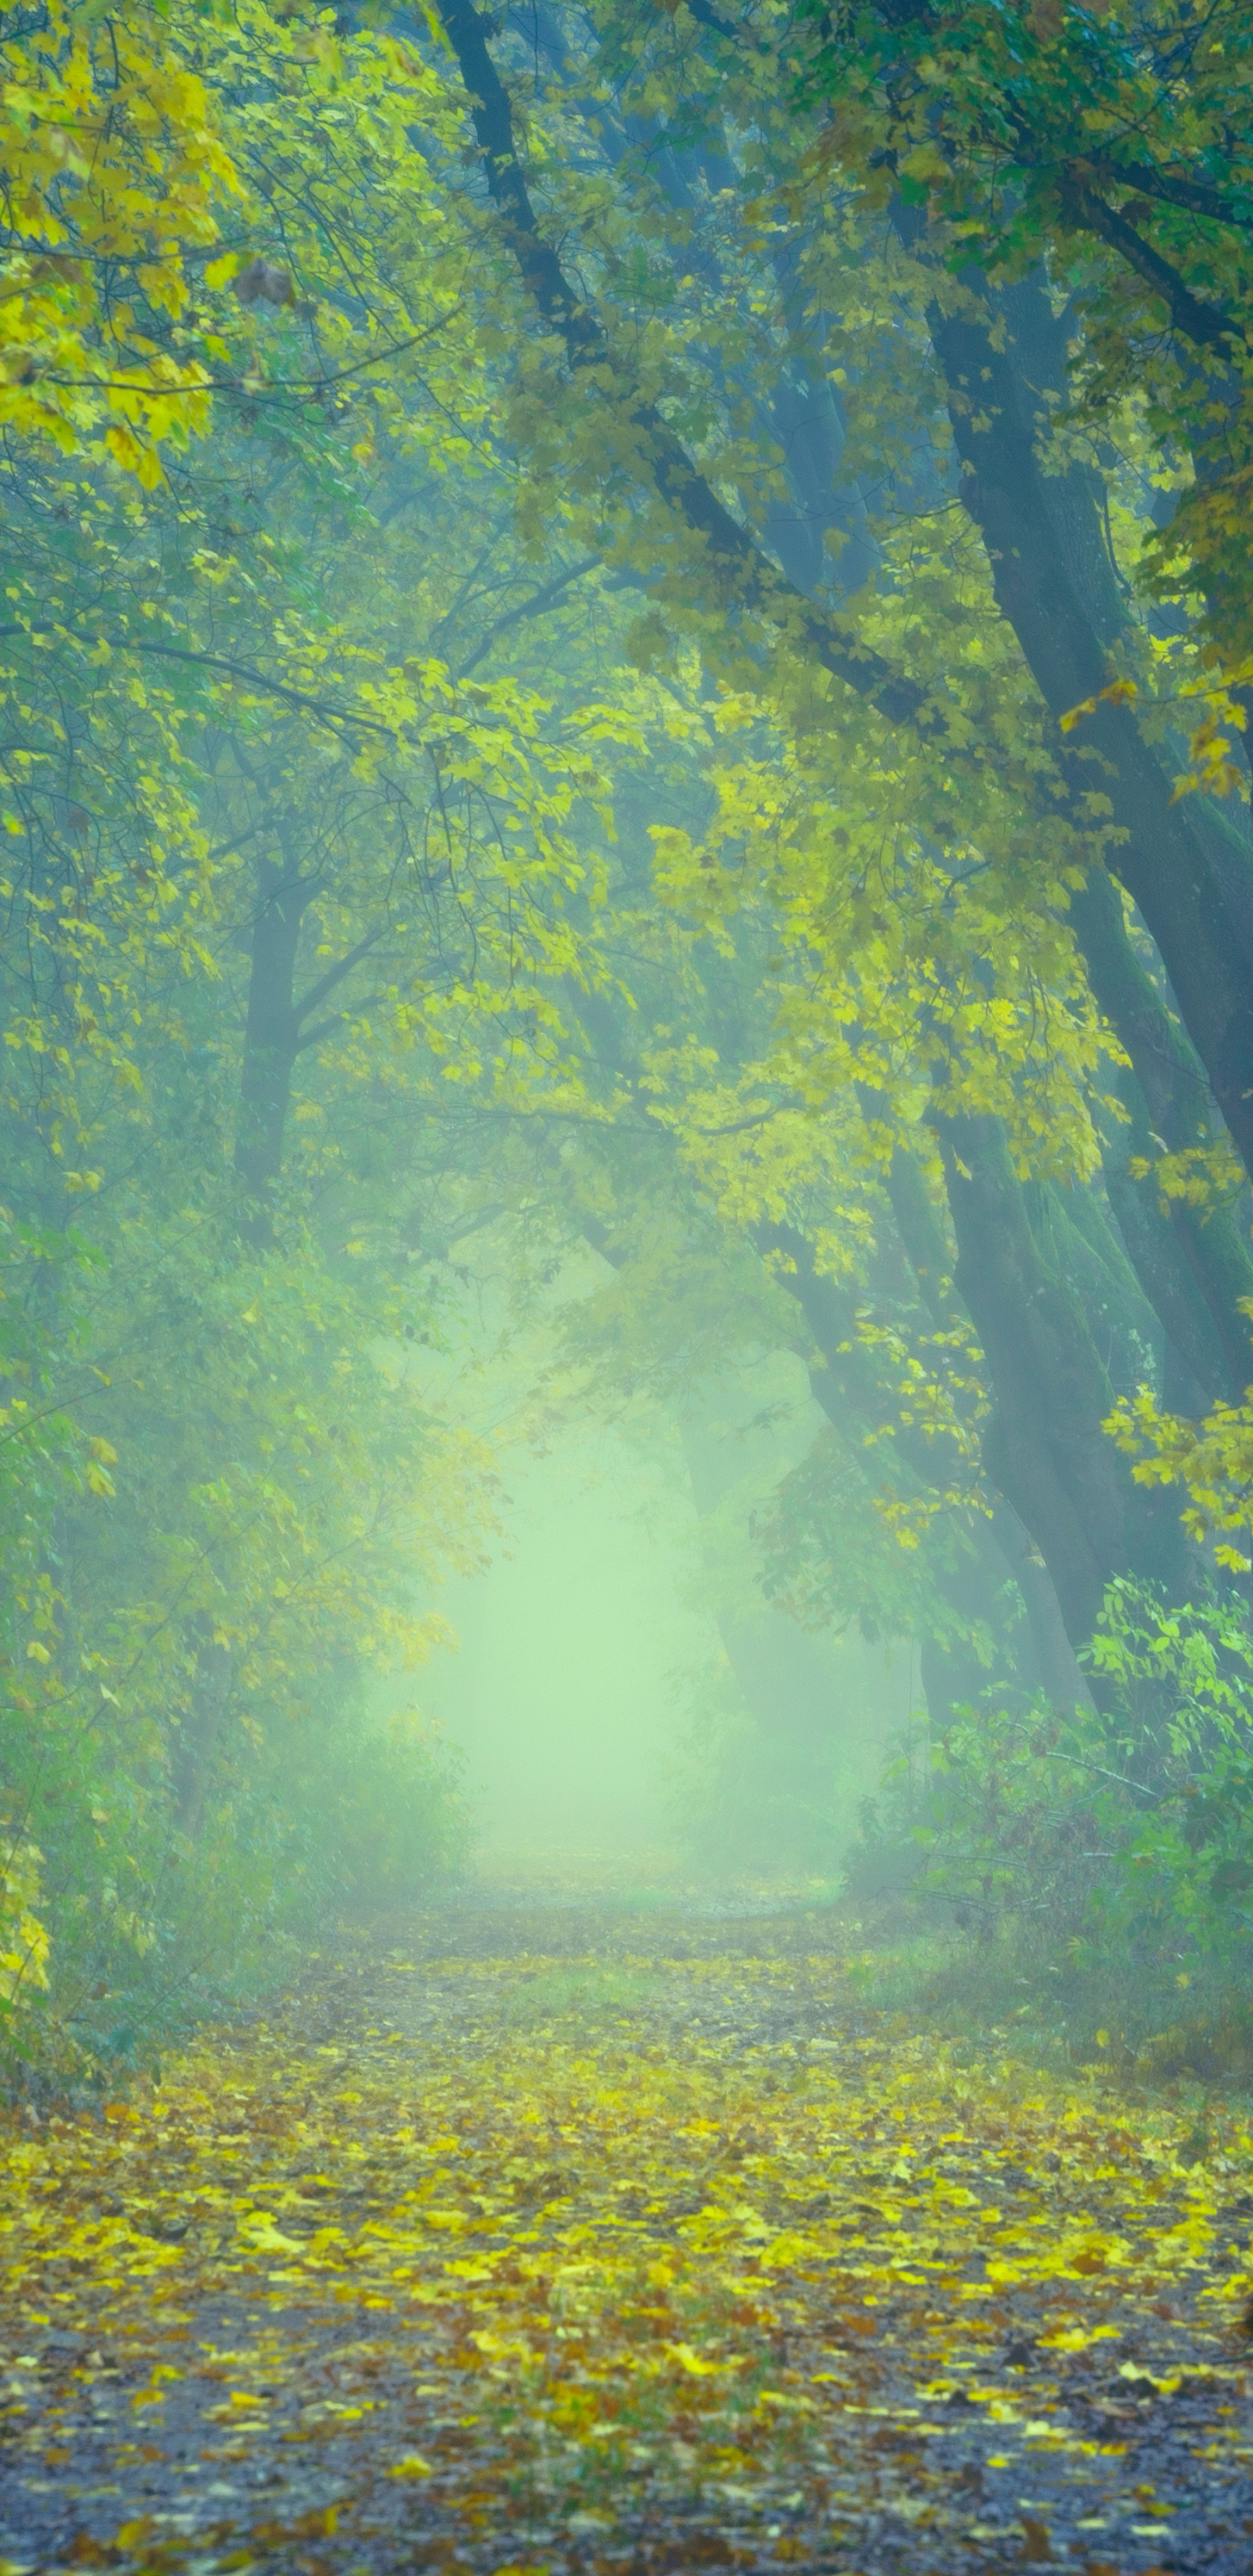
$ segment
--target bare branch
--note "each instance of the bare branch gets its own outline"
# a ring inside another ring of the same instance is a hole
[[[366,936],[323,974],[300,1000],[293,1004],[292,1018],[297,1028],[310,1011],[318,1007],[352,970],[384,937],[386,925],[380,925]]]
[[[552,580],[531,597],[504,613],[490,628],[475,650],[460,667],[457,676],[464,679],[485,656],[500,635],[519,622],[543,614],[571,584],[599,566],[600,556],[587,557]]]

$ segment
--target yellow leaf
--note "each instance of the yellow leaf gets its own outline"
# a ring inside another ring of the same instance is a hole
[[[698,2355],[686,2342],[667,2346],[669,2357],[678,2363],[684,2371],[693,2376],[711,2376],[725,2370],[729,2365],[708,2361]]]
[[[1095,712],[1097,701],[1095,697],[1090,697],[1076,705],[1062,714],[1059,721],[1060,729],[1063,733],[1068,733],[1075,728],[1083,718]]]
[[[1040,2347],[1069,2354],[1085,2350],[1100,2340],[1118,2337],[1120,2330],[1117,2325],[1099,2324],[1090,2328],[1074,2327],[1043,2334],[1039,2337]]]
[[[273,2251],[298,2253],[303,2250],[300,2242],[284,2234],[267,2215],[262,2213],[241,2222],[241,2231],[245,2236],[249,2251],[269,2252]]]

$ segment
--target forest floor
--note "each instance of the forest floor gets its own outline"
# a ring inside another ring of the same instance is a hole
[[[776,2569],[927,2576],[1050,2564],[1102,2576],[1248,2576],[1253,2564],[1253,2418],[1238,2314],[1249,2284],[1253,2138],[1241,2111],[1124,2095],[1096,2078],[1042,2076],[993,2039],[982,2048],[867,2011],[821,1917],[471,1893],[456,1904],[344,1944],[262,2020],[201,2036],[161,2077],[97,2113],[13,2129],[5,2138],[0,2243],[0,2570],[440,2571],[440,2576]]]

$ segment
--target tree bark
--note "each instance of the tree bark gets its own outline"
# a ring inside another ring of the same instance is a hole
[[[1071,1707],[1091,1699],[1089,1684],[1079,1666],[1050,1569],[1024,1520],[1002,1489],[996,1494],[991,1523],[993,1538],[1021,1593],[1033,1643],[1040,1684],[1056,1707]],[[968,1312],[958,1294],[942,1226],[917,1158],[899,1145],[894,1152],[888,1176],[888,1191],[899,1234],[923,1299],[939,1331],[950,1331],[968,1322]]]
[[[1253,1172],[1253,1002],[1246,1000],[1253,949],[1253,871],[1242,843],[1171,802],[1171,783],[1126,706],[1098,705],[1079,745],[1057,737],[1076,821],[1089,832],[1084,796],[1112,801],[1118,836],[1111,863],[1136,900],[1163,955],[1189,1031],[1246,1168]],[[1089,527],[1065,543],[1052,517],[1034,449],[1034,420],[1023,416],[1012,366],[993,336],[999,319],[987,301],[987,319],[931,312],[933,339],[947,387],[966,504],[985,539],[998,599],[1055,718],[1101,691],[1109,677],[1105,637],[1087,613],[1077,583],[1104,555],[1089,492]],[[639,437],[641,473],[699,542],[692,569],[714,596],[775,619],[798,646],[901,726],[942,736],[943,708],[789,579],[727,512],[653,404],[636,402],[628,415]],[[517,155],[511,105],[487,44],[488,23],[468,0],[441,0],[441,14],[467,90],[490,193],[525,287],[544,326],[563,340],[572,367],[614,374],[614,357],[602,328],[541,233]],[[900,207],[897,224],[908,247],[916,248],[920,223]]]
[[[1052,1584],[1051,1569],[1029,1563],[1030,1541],[1000,1496],[990,1521],[975,1513],[948,1563],[932,1557],[932,1579],[962,1629],[985,1631],[1002,1658],[999,1672],[982,1661],[974,1645],[955,1646],[935,1637],[924,1639],[924,1682],[931,1725],[939,1733],[960,1707],[975,1703],[992,1682],[1019,1686],[1028,1695],[1038,1686],[1068,1706],[1086,1694],[1070,1646],[1058,1643],[1065,1626]],[[836,1429],[881,1430],[895,1410],[890,1392],[879,1384],[873,1353],[856,1341],[854,1301],[846,1289],[817,1271],[809,1243],[790,1225],[760,1229],[761,1249],[782,1251],[793,1266],[781,1279],[800,1305],[819,1357],[810,1374],[814,1394]],[[892,1446],[920,1491],[934,1485],[937,1472],[936,1445],[916,1428],[896,1421]],[[1021,1639],[1009,1639],[1010,1584],[1017,1584],[1028,1627],[1029,1651],[1024,1660]]]
[[[1240,1301],[1253,1298],[1253,1260],[1242,1227],[1229,1207],[1198,1208],[1176,1198],[1163,1214],[1154,1177],[1136,1181],[1126,1167],[1135,1156],[1153,1163],[1162,1147],[1173,1153],[1209,1147],[1216,1139],[1209,1087],[1193,1049],[1130,945],[1117,891],[1104,870],[1095,870],[1072,900],[1072,917],[1082,945],[1095,998],[1132,1058],[1132,1071],[1118,1081],[1129,1124],[1110,1139],[1104,1160],[1107,1187],[1134,1267],[1165,1328],[1207,1396],[1239,1398],[1253,1373],[1253,1326]]]
[[[194,1636],[194,1661],[187,1705],[175,1741],[172,1764],[175,1819],[180,1830],[194,1841],[200,1830],[215,1756],[228,1711],[233,1677],[231,1649],[212,1636],[209,1618],[200,1613],[191,1624]]]
[[[259,898],[252,931],[251,964],[234,1163],[243,1201],[242,1229],[258,1249],[273,1241],[273,1193],[282,1169],[285,1128],[299,1033],[294,988],[299,937],[308,894],[293,869],[266,859],[259,872]]]
[[[1077,1648],[1091,1636],[1106,1586],[1117,1575],[1131,1570],[1158,1580],[1177,1596],[1185,1567],[1182,1534],[1173,1506],[1133,1486],[1103,1426],[1114,1400],[1079,1293],[1043,1259],[998,1121],[990,1117],[936,1117],[958,1250],[956,1281],[983,1345],[997,1406],[983,1442],[989,1477],[1013,1506],[1048,1564],[1071,1643]]]
[[[1103,542],[1089,490],[1085,514],[1079,476],[1045,477],[1036,453],[1038,427],[1045,414],[1042,387],[1029,379],[1020,342],[1048,357],[1045,323],[1056,332],[1039,287],[1025,286],[994,302],[977,271],[961,280],[974,309],[948,313],[935,301],[927,315],[961,467],[960,497],[985,543],[997,605],[1009,623],[1054,720],[1091,698],[1099,702],[1072,734],[1056,741],[1076,812],[1087,795],[1107,800],[1113,826],[1107,862],[1135,900],[1162,956],[1188,1032],[1245,1167],[1253,1175],[1253,853],[1194,814],[1192,799],[1174,802],[1172,779],[1130,705],[1099,700],[1114,675],[1108,652],[1122,618],[1094,615],[1092,587]],[[908,247],[917,247],[917,227],[903,213],[897,226]]]

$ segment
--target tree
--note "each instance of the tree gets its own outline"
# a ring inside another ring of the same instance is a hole
[[[437,1416],[410,1367],[410,1346],[438,1331],[438,1292],[413,1257],[441,1198],[456,1219],[481,1177],[472,1153],[449,1175],[440,1112],[459,1086],[477,1101],[561,1077],[553,990],[593,958],[603,748],[630,719],[604,707],[566,720],[532,689],[457,679],[432,646],[440,620],[468,610],[448,481],[493,482],[480,313],[463,287],[474,223],[456,195],[399,184],[419,117],[435,152],[446,138],[439,81],[387,39],[361,41],[350,67],[325,28],[248,18],[163,17],[148,88],[136,39],[118,131],[131,134],[133,99],[209,97],[245,243],[222,259],[213,404],[194,411],[200,442],[158,451],[162,415],[137,409],[141,472],[89,406],[56,415],[82,442],[66,463],[44,417],[13,423],[7,455],[10,543],[3,733],[8,842],[4,1117],[10,1308],[5,1424],[12,1479],[3,1536],[13,1581],[2,1745],[14,1903],[27,1908],[39,1849],[53,1936],[44,2009],[50,2051],[125,2049],[282,1916],[379,1877],[354,1818],[376,1772],[414,1832],[393,1866],[432,1869],[457,1849],[462,1814],[448,1766],[422,1736],[384,1738],[373,1673],[409,1671],[442,1631],[429,1603],[441,1570],[474,1561],[491,1518],[491,1465],[480,1444]],[[95,58],[87,20],[34,49],[50,114]],[[131,229],[140,288],[165,291],[138,254],[162,219],[158,192]],[[118,314],[82,305],[83,340],[98,367]],[[31,1991],[45,1951],[28,1943]]]
[[[971,364],[991,381],[1006,326],[1001,318],[979,324],[969,352],[960,338],[971,290],[954,290],[956,321],[919,250],[907,207],[900,212],[902,280],[935,350],[960,452],[963,435],[1017,440],[1012,469],[983,479],[1001,509],[1034,511],[1029,532],[980,528],[991,549],[993,578],[1012,560],[1015,616],[1006,618],[1057,729],[1052,735],[1014,681],[1013,664],[996,658],[1000,705],[986,687],[989,629],[979,621],[977,679],[948,655],[945,679],[919,669],[919,583],[916,547],[908,584],[895,574],[896,599],[909,599],[911,672],[881,650],[882,639],[902,622],[892,603],[893,557],[883,546],[884,581],[855,624],[822,601],[804,601],[752,532],[770,462],[745,468],[743,446],[728,444],[734,401],[705,410],[706,431],[719,419],[727,468],[739,480],[746,518],[732,517],[643,384],[658,357],[627,363],[549,249],[514,146],[509,99],[474,14],[456,1],[445,20],[469,89],[488,180],[521,276],[544,328],[557,335],[571,385],[582,377],[617,428],[596,486],[602,519],[619,508],[622,475],[652,489],[643,529],[613,537],[673,606],[676,587],[671,561],[681,561],[698,599],[702,647],[744,672],[731,605],[772,641],[785,687],[805,686],[796,672],[815,662],[937,750],[937,767],[922,793],[939,791],[969,813],[971,741],[976,771],[996,741],[997,826],[984,802],[974,832],[978,869],[997,872],[1010,938],[1038,937],[1094,863],[1081,844],[1085,837],[1134,890],[1156,935],[1220,1105],[1243,1144],[1251,1086],[1244,1084],[1241,948],[1243,846],[1222,820],[1178,809],[1150,738],[1141,735],[1133,685],[1110,685],[1101,650],[1099,601],[1087,605],[1072,565],[1063,544],[1080,501],[1091,511],[1090,467],[1058,477],[1069,521],[1046,492],[1037,425],[1025,413],[1010,370],[1002,396],[996,384],[985,416],[960,391]],[[1147,1295],[1161,1305],[1215,1382],[1211,1330],[1218,1333],[1222,1367],[1240,1367],[1248,1254],[1239,1228],[1186,1226],[1172,1218],[1170,1178],[1163,1167],[1164,1206],[1127,1230],[1127,1247]],[[1101,895],[1098,891],[1075,911],[1092,957],[1099,1001],[1114,1011],[1120,1040],[1132,1040],[1140,1101],[1169,1097],[1177,1144],[1165,1154],[1221,1167],[1223,1147],[1206,1117],[1202,1076],[1172,1035],[1169,1009],[1150,977],[1137,974],[1121,920]],[[1047,1439],[1041,1434],[1032,1478],[1034,1534],[1070,1593],[1074,1634],[1084,1633],[1106,1581],[1122,1561],[1128,1500],[1101,1444],[1105,1406],[1098,1369],[1074,1426],[1077,1448],[1063,1482],[1072,1488],[1059,1515],[1045,1510]],[[771,108],[778,66],[769,49],[743,48],[729,76],[720,55],[715,76],[676,22],[672,58],[688,88],[685,135],[729,116],[739,120],[741,162],[778,189],[779,222],[796,211],[798,192],[779,165],[779,119]],[[1075,1506],[1079,1454],[1102,1461],[1096,1482],[1107,1494],[1092,1572],[1081,1586],[1064,1570],[1062,1529]],[[795,237],[790,274],[807,274],[813,310],[839,311],[831,278],[852,227],[844,200],[832,218]],[[611,304],[618,295],[611,202],[601,198],[583,238]],[[1073,1415],[1077,1384],[1060,1365],[1063,1331],[1037,1419],[1057,1423]],[[1073,714],[1085,670],[1095,685],[1089,720],[1095,728],[1075,755],[1060,719]],[[611,58],[621,76],[634,48],[633,30],[618,23],[610,31]],[[668,347],[691,402],[691,349],[671,328]],[[1046,888],[1037,859],[1042,830],[1056,843],[1059,874]],[[1035,859],[1014,884],[1011,852],[1018,832],[1031,833]],[[990,1335],[1008,1397],[1009,1353],[1018,1343],[1007,1328]],[[654,119],[665,87],[654,47],[647,45]],[[1194,1282],[1211,1321],[1199,1334],[1187,1324]],[[1011,1260],[1001,1273],[1006,1292],[1016,1271],[1021,1312],[1029,1302],[1020,1265]],[[930,988],[924,1017],[915,992],[908,1007],[915,1031],[937,1008]],[[960,736],[954,718],[954,687],[965,685]],[[917,771],[911,779],[913,816],[922,812]],[[1019,1444],[1027,1419],[1010,1400]],[[953,1069],[958,1086],[971,1075],[960,1056]],[[931,515],[952,507],[941,485]],[[873,373],[862,338],[858,373]],[[669,148],[655,122],[657,162]],[[950,615],[955,604],[951,580],[941,592]],[[1051,328],[1048,303],[1034,290],[1040,314]],[[863,721],[858,744],[864,762],[868,736]],[[1042,578],[1034,582],[1024,567],[1039,563]],[[760,224],[760,198],[746,218]]]
[[[860,172],[882,203],[893,190],[908,230],[921,211],[949,274],[1009,287],[1044,273],[1068,301],[1069,397],[1078,418],[1103,428],[1118,421],[1129,402],[1142,409],[1157,448],[1163,492],[1183,490],[1149,556],[1159,582],[1202,591],[1208,633],[1240,686],[1253,641],[1244,502],[1248,487],[1250,303],[1247,98],[1250,20],[1240,0],[1202,15],[1171,5],[1147,17],[1117,6],[1096,13],[1057,1],[1010,18],[993,9],[959,10],[920,4],[858,11],[855,30],[810,18],[809,81],[829,117],[816,160]]]
[[[1120,250],[1029,164],[988,198],[975,55],[945,21],[932,131],[916,20],[874,21],[867,63],[824,21],[742,31],[713,13],[542,15],[527,37],[450,0],[420,41],[299,6],[108,17],[53,9],[9,34],[11,344],[4,452],[8,542],[0,717],[6,831],[4,1484],[11,1894],[50,2024],[98,2049],[207,1967],[215,1926],[294,1920],[313,1889],[358,1884],[381,1780],[433,1866],[461,1832],[453,1786],[428,1743],[386,1734],[385,1695],[438,1634],[439,1569],[474,1562],[492,1523],[492,1459],[424,1382],[421,1357],[455,1314],[457,1246],[494,1227],[518,1310],[540,1311],[571,1245],[605,1256],[606,1291],[567,1320],[563,1364],[588,1403],[654,1388],[681,1422],[694,1478],[715,1511],[701,1423],[764,1350],[809,1375],[816,1431],[746,1541],[761,1596],[803,1623],[919,1640],[935,1729],[965,1706],[1075,1708],[1106,1685],[1078,1666],[1127,1583],[1172,1603],[1241,1569],[1212,1550],[1216,1469],[1239,1476],[1248,1342],[1247,835],[1223,758],[1174,740],[1178,707],[1219,687],[1219,589],[1162,603],[1169,570],[1144,494],[1179,481],[1189,393],[1118,288]],[[1067,13],[1027,44],[1047,141],[1087,39]],[[724,1618],[729,1659],[765,1708],[746,1631]],[[1124,130],[1117,177],[1075,177],[1126,221]],[[1186,151],[1162,131],[1152,161],[1174,186]],[[1169,1477],[1196,1474],[1188,1528]]]

